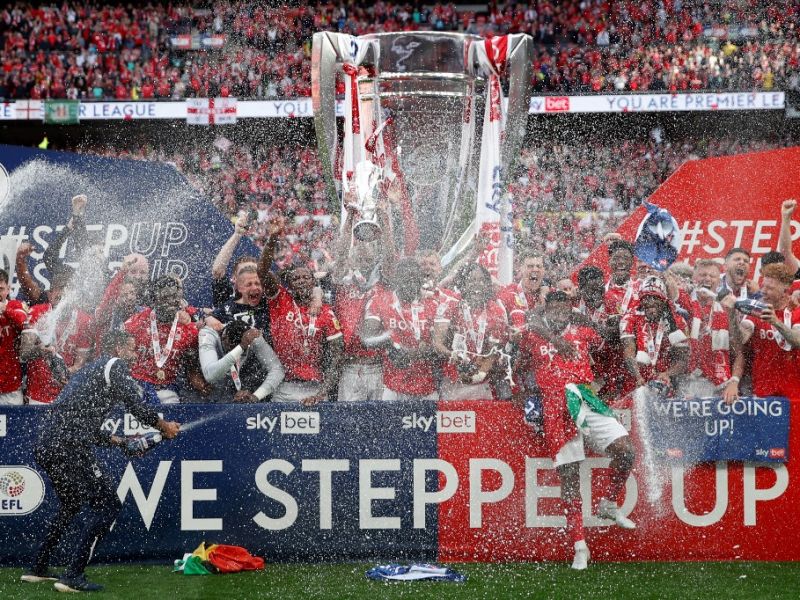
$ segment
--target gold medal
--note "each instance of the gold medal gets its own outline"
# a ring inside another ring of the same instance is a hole
[[[156,372],[156,378],[161,381],[165,380],[166,375],[164,371],[160,369]]]

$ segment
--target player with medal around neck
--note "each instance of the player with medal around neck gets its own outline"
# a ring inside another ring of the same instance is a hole
[[[174,330],[177,325],[179,318],[178,312],[181,310],[184,296],[182,285],[177,279],[173,279],[174,283],[172,286],[164,279],[164,285],[158,286],[154,289],[153,296],[153,313],[158,323],[171,323],[173,327],[169,337],[174,337]],[[163,368],[159,368],[156,373],[156,378],[161,381],[165,380],[166,374]]]

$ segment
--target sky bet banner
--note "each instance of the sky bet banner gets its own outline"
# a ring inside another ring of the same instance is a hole
[[[173,441],[164,441],[144,458],[130,462],[116,449],[97,452],[114,480],[124,509],[111,532],[97,549],[97,560],[173,560],[203,540],[242,545],[268,560],[322,560],[407,559],[447,561],[564,560],[572,558],[556,472],[544,452],[543,440],[524,423],[520,409],[501,402],[331,403],[305,410],[295,404],[229,405],[180,405],[163,407],[165,418],[196,424]],[[610,528],[596,516],[596,505],[608,484],[608,458],[591,456],[580,467],[588,541],[595,560],[800,560],[800,530],[789,517],[800,503],[800,486],[789,484],[800,472],[792,462],[719,462],[696,465],[647,459],[649,448],[643,444],[636,418],[623,407],[620,420],[631,425],[638,458],[621,503],[622,511],[639,524],[635,531]],[[40,474],[32,458],[32,446],[42,409],[37,407],[2,407],[0,417],[0,565],[28,562],[56,506],[48,476]],[[142,433],[142,427],[128,414],[110,417],[103,427],[119,435]],[[793,416],[791,445],[798,443],[798,416]]]
[[[0,162],[9,173],[9,192],[4,201],[0,196],[0,236],[12,236],[35,246],[28,265],[35,279],[46,290],[49,286],[49,275],[41,262],[43,252],[71,215],[71,197],[85,193],[88,197],[86,219],[90,245],[98,245],[109,260],[108,275],[118,268],[124,256],[135,251],[149,258],[151,279],[170,272],[183,280],[187,299],[195,306],[210,306],[210,267],[216,254],[233,231],[233,225],[212,205],[201,197],[172,166],[161,163],[117,159],[0,145]],[[244,253],[258,256],[259,250],[246,238],[239,245],[236,255]],[[73,245],[69,243],[63,248],[62,257],[69,262],[76,259]]]

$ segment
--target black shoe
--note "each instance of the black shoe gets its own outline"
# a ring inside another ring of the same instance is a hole
[[[90,582],[86,579],[85,574],[82,574],[76,577],[70,577],[62,576],[54,585],[55,589],[61,592],[86,592],[101,591],[105,588],[101,585]]]
[[[23,573],[20,579],[21,582],[32,583],[38,583],[48,581],[56,581],[59,579],[59,575],[48,570],[46,571],[38,571],[30,570]]]

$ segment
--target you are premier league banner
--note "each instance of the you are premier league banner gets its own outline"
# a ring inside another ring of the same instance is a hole
[[[112,530],[97,549],[97,560],[173,560],[203,540],[244,546],[268,560],[359,560],[379,558],[451,561],[564,560],[572,556],[560,494],[559,479],[540,437],[524,423],[521,410],[505,402],[455,402],[328,403],[306,410],[295,404],[163,406],[163,417],[185,424],[177,439],[163,442],[142,459],[130,461],[114,449],[98,451],[100,462],[115,481],[123,509]],[[596,505],[609,481],[608,458],[589,456],[580,467],[588,540],[596,560],[800,560],[800,531],[789,516],[800,502],[800,486],[789,484],[799,473],[793,462],[718,462],[697,464],[659,459],[650,462],[636,415],[623,408],[620,421],[630,424],[638,458],[620,503],[622,512],[637,522],[637,530],[623,531],[596,517]],[[32,452],[43,407],[1,407],[0,412],[0,565],[27,563],[57,505],[50,483],[34,462]],[[145,431],[131,415],[118,413],[102,426],[115,435],[133,435]],[[790,446],[798,443],[798,416],[792,415]]]

